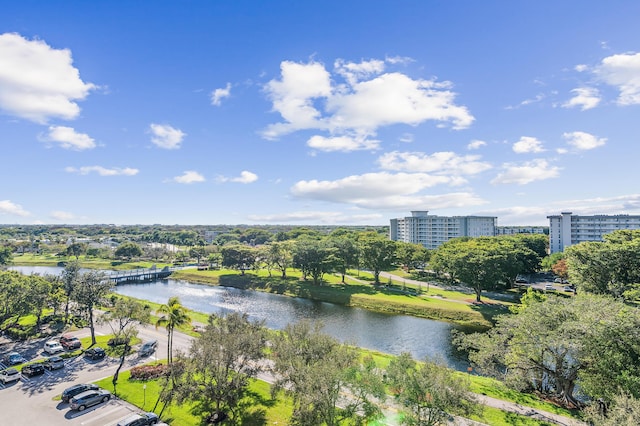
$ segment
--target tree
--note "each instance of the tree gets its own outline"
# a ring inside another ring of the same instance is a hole
[[[603,398],[608,401],[621,390],[636,396],[640,391],[640,366],[637,361],[640,350],[640,312],[608,297],[584,294],[577,297],[569,298],[550,296],[541,299],[527,298],[527,304],[518,309],[516,315],[502,315],[498,317],[496,327],[483,334],[477,333],[457,338],[464,348],[470,349],[469,359],[484,373],[501,378],[509,385],[520,390],[536,391],[559,400],[568,406],[580,406],[574,394],[578,382],[583,393],[593,398]]]
[[[167,361],[170,365],[173,361],[173,352],[172,348],[173,344],[173,334],[175,327],[179,327],[190,322],[190,317],[188,316],[187,309],[181,305],[179,298],[175,296],[169,298],[167,304],[160,306],[157,312],[163,314],[156,320],[156,328],[163,326],[166,328],[168,337],[167,352]]]
[[[64,268],[61,275],[63,286],[64,292],[66,297],[65,304],[65,324],[68,324],[69,320],[69,306],[73,291],[76,285],[80,272],[80,263],[76,260],[67,263]]]
[[[205,256],[205,252],[204,247],[193,247],[189,249],[189,256],[190,256],[197,259],[197,263],[200,264],[200,260]]]
[[[469,390],[470,383],[465,377],[457,376],[442,363],[426,360],[422,363],[416,363],[407,352],[391,360],[386,371],[386,380],[393,394],[406,410],[401,424],[420,426],[433,426],[447,423],[450,411],[461,412],[467,414],[476,411],[478,407],[472,394]]]
[[[17,324],[21,316],[29,314],[30,308],[27,302],[30,290],[27,280],[25,276],[15,271],[0,271],[0,324],[13,317],[15,317],[13,324]]]
[[[293,264],[302,271],[304,280],[310,274],[315,285],[320,284],[325,273],[331,272],[336,264],[335,255],[335,249],[328,244],[326,240],[321,240],[311,239],[307,237],[300,237],[296,242],[294,246]]]
[[[27,301],[30,306],[30,310],[36,317],[36,325],[39,330],[41,323],[41,319],[43,311],[48,305],[52,297],[52,283],[43,277],[35,274],[27,277],[29,292]]]
[[[599,294],[609,294],[615,297],[627,297],[626,292],[634,290],[640,281],[640,232],[626,230],[624,231],[616,231],[605,236],[605,242],[586,242],[568,247],[565,251],[569,277],[572,282],[578,284],[581,290]]]
[[[222,264],[226,267],[240,270],[242,275],[244,275],[245,271],[253,267],[256,261],[256,257],[257,253],[256,249],[246,246],[237,244],[237,245],[224,246],[221,250],[222,258]]]
[[[334,266],[337,272],[341,273],[341,282],[345,284],[345,276],[349,268],[357,267],[359,259],[359,253],[357,244],[353,241],[355,240],[339,233],[335,234],[329,237],[329,241],[334,250],[335,265]]]
[[[138,331],[137,326],[148,321],[150,316],[150,307],[132,299],[128,299],[118,298],[113,308],[106,312],[100,317],[99,321],[108,324],[114,335],[114,340],[122,343],[116,346],[120,353],[120,362],[116,370],[112,379],[115,394],[117,395],[117,384],[120,371],[131,348],[130,344],[131,340],[137,336]]]
[[[371,402],[373,398],[381,398],[385,395],[382,380],[371,360],[366,361],[364,365],[359,365],[357,352],[352,348],[342,344],[333,338],[321,332],[319,323],[313,326],[308,322],[301,322],[288,327],[272,341],[273,370],[277,378],[272,390],[274,394],[285,392],[292,396],[294,409],[291,424],[298,425],[322,425],[333,426],[343,424],[366,424],[366,420],[372,420],[379,416],[380,412],[377,406]],[[341,396],[344,391],[346,396]]]
[[[289,241],[276,241],[267,245],[268,249],[266,255],[267,259],[267,263],[274,265],[281,273],[282,278],[286,278],[286,270],[292,266],[293,260],[293,243]]]
[[[471,287],[476,294],[476,301],[480,303],[482,291],[496,288],[497,284],[505,277],[504,268],[509,259],[507,252],[501,249],[498,240],[494,238],[460,238],[447,241],[436,249],[431,259],[431,264],[436,270],[440,270],[449,274],[452,280],[458,280],[464,285]]]
[[[396,260],[396,253],[397,247],[396,242],[392,241],[373,232],[368,232],[360,235],[358,242],[360,247],[360,259],[363,267],[372,271],[374,278],[374,284],[380,284],[379,277],[381,271],[392,268]]]
[[[551,269],[554,274],[562,279],[567,279],[568,277],[568,268],[567,263],[565,259],[561,259],[552,265]]]
[[[128,260],[131,260],[132,258],[142,256],[143,252],[140,246],[134,242],[128,241],[119,245],[116,249],[114,253],[115,257]]]
[[[81,255],[87,252],[87,244],[82,242],[74,242],[67,246],[66,253],[67,256],[73,256],[78,260],[80,256]]]
[[[263,358],[266,345],[266,335],[262,322],[249,321],[248,316],[233,312],[223,316],[211,315],[204,331],[198,339],[193,340],[185,369],[185,376],[176,390],[179,404],[187,400],[194,401],[195,411],[207,420],[217,413],[223,413],[236,423],[241,419],[243,398],[247,393],[250,379],[255,378],[262,369],[261,359]]]
[[[615,396],[612,402],[608,404],[601,400],[593,402],[587,410],[587,417],[591,424],[602,426],[633,426],[640,425],[640,399],[624,393]]]
[[[5,247],[0,247],[0,269],[4,268],[12,263],[13,251],[10,246],[3,246]]]
[[[102,303],[108,293],[112,292],[113,285],[108,277],[104,273],[95,271],[89,271],[79,275],[73,288],[71,298],[82,308],[87,312],[92,341],[92,345],[96,345],[94,318],[94,309]]]

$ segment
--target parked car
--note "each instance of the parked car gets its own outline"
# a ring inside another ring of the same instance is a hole
[[[107,402],[111,397],[111,393],[106,390],[98,388],[98,389],[89,390],[81,393],[71,398],[70,403],[70,408],[73,410],[82,411],[91,406],[96,405],[102,402]]]
[[[106,354],[105,350],[103,348],[99,347],[92,347],[94,348],[87,349],[84,353],[84,357],[85,357],[91,360],[99,360],[105,358]]]
[[[100,388],[96,385],[92,384],[77,384],[64,390],[61,396],[62,402],[68,402],[75,396],[86,391],[91,390],[96,390]]]
[[[157,340],[151,340],[153,341],[148,341],[143,344],[139,350],[139,355],[142,356],[146,356],[150,355],[155,352],[157,344]]]
[[[42,363],[32,363],[34,364],[30,364],[23,366],[21,371],[23,375],[28,376],[26,377],[31,377],[44,374],[45,373],[45,369]]]
[[[118,422],[116,426],[145,426],[152,425],[158,423],[159,419],[155,413],[151,412],[141,413],[133,414]]]
[[[44,368],[45,368],[49,370],[54,370],[63,368],[65,366],[65,362],[64,359],[59,356],[54,356],[47,358],[43,363]]]
[[[555,290],[554,285],[550,283],[546,283],[544,286],[544,290],[547,291],[551,290]]]
[[[4,384],[5,384],[19,380],[21,376],[20,372],[16,369],[12,367],[0,371],[0,380]]]
[[[554,283],[562,283],[563,280],[560,278],[558,277],[554,279]]]
[[[60,337],[60,343],[65,349],[69,350],[73,350],[78,349],[81,347],[81,343],[79,339],[76,337],[71,335],[65,334]]]
[[[64,352],[64,349],[60,343],[56,341],[52,340],[45,342],[44,347],[44,352],[50,355],[53,355],[60,352]]]
[[[5,363],[11,366],[21,364],[27,361],[24,357],[23,357],[17,352],[13,352],[8,354],[5,358]]]

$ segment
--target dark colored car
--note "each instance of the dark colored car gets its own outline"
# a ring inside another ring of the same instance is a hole
[[[51,370],[60,369],[64,367],[65,363],[64,359],[59,356],[54,356],[46,359],[43,363],[44,368]]]
[[[106,354],[105,350],[102,348],[98,347],[94,347],[94,348],[87,349],[84,353],[85,357],[91,360],[99,360],[105,358]]]
[[[159,419],[155,413],[151,412],[146,412],[144,413],[132,414],[124,419],[117,423],[117,426],[145,426],[152,425],[158,423]]]
[[[78,349],[81,347],[81,343],[79,339],[77,337],[70,335],[64,335],[60,337],[60,343],[65,349],[69,350],[73,350]]]
[[[5,385],[10,382],[17,381],[19,380],[21,376],[20,372],[16,369],[12,367],[0,371],[0,381]]]
[[[157,344],[157,340],[152,340],[154,341],[148,341],[143,344],[139,350],[139,355],[142,356],[148,356],[155,352]]]
[[[11,365],[9,366],[21,364],[27,361],[26,360],[26,359],[16,352],[12,352],[5,357],[5,360],[6,364]]]
[[[31,377],[44,374],[45,373],[45,369],[42,363],[36,363],[32,364],[29,364],[22,367],[22,374],[28,377]]]
[[[75,396],[86,391],[91,390],[95,390],[99,389],[97,385],[91,384],[77,384],[73,386],[64,390],[61,396],[62,402],[68,402]]]
[[[111,398],[111,394],[109,391],[102,389],[95,389],[83,392],[75,396],[70,400],[69,404],[71,409],[74,410],[82,411],[88,407],[98,404],[102,402],[107,402]]]

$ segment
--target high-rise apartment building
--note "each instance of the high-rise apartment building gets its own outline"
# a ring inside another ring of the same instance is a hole
[[[626,229],[640,229],[640,216],[636,215],[600,215],[586,216],[574,215],[570,212],[563,212],[559,215],[546,216],[550,221],[549,231],[550,253],[562,252],[566,247],[583,242],[592,241],[602,241],[604,235],[617,230]]]
[[[496,236],[496,228],[497,218],[485,216],[455,216],[451,217],[428,215],[428,211],[412,211],[410,217],[390,219],[390,240],[419,244],[429,249],[434,249],[443,243],[453,238],[465,236],[471,237],[490,236]]]

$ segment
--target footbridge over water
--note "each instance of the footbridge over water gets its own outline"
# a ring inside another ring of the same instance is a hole
[[[116,271],[109,274],[109,279],[116,284],[114,285],[129,283],[136,283],[153,281],[169,277],[175,269],[167,266],[161,269],[156,268],[155,265],[150,268],[140,268],[132,270]]]

